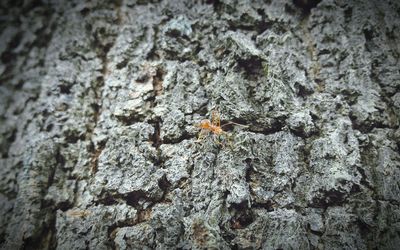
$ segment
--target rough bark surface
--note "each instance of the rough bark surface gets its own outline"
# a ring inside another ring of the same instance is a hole
[[[229,0],[201,1],[156,0],[150,1],[76,1],[1,1],[0,45],[0,245],[5,249],[335,249],[396,249],[400,244],[400,25],[400,3],[396,1],[286,1],[276,0],[254,1]],[[230,135],[217,138],[210,134],[197,144],[198,123],[218,108],[223,123],[237,122],[248,126],[229,125],[224,128]]]

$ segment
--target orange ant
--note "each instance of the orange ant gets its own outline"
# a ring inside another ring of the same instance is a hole
[[[227,125],[233,124],[242,126],[247,127],[246,125],[236,123],[232,122],[229,122],[221,126],[220,123],[220,115],[218,111],[214,110],[211,114],[211,122],[209,119],[205,119],[201,121],[199,125],[196,126],[202,129],[201,130],[198,137],[198,142],[202,140],[205,135],[211,132],[212,133],[217,136],[221,135],[225,135],[229,139],[231,135],[227,132],[221,128]],[[218,142],[216,143],[223,144],[219,142]]]

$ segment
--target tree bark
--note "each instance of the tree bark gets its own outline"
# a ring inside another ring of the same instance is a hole
[[[0,51],[0,245],[5,249],[396,249],[400,244],[400,62],[400,3],[396,1],[355,1],[313,0],[293,1],[191,0],[76,1],[21,1],[1,3]],[[223,133],[219,135],[210,130],[197,140],[201,120],[214,118],[220,114]]]

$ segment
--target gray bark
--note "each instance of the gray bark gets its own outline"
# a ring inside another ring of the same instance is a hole
[[[398,1],[289,1],[271,0],[250,2],[238,0],[192,1],[165,0],[161,1],[74,1],[22,1],[1,3],[0,49],[0,245],[5,249],[320,249],[396,249],[400,244],[400,69],[400,5]],[[197,143],[199,121],[211,118],[212,110],[220,112],[222,124],[236,122],[247,126],[232,124],[222,127],[226,133],[219,136],[210,133]]]

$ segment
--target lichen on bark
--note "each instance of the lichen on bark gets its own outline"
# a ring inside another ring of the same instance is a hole
[[[363,249],[396,249],[400,243],[400,128],[400,64],[400,4],[395,1],[258,1],[226,0],[204,1],[76,1],[9,1],[0,5],[0,246],[5,249]],[[211,134],[198,143],[196,123],[210,118],[212,110],[219,110],[223,123],[234,122],[247,126],[228,125],[224,128],[231,137],[219,145]]]

